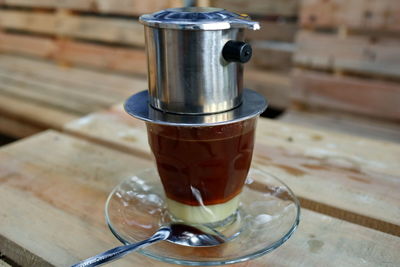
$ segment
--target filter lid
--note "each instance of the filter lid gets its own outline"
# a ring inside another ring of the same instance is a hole
[[[260,23],[250,20],[249,16],[231,12],[224,9],[208,7],[185,7],[183,8],[175,8],[167,9],[154,13],[140,16],[139,20],[143,25],[159,28],[164,28],[184,30],[221,30],[233,28],[246,28],[254,30],[260,29]]]

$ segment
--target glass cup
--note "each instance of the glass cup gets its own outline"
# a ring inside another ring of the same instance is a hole
[[[167,199],[168,210],[175,218],[190,223],[214,223],[222,221],[235,213],[239,204],[239,196],[243,187],[250,167],[253,151],[256,124],[258,116],[238,122],[215,126],[177,126],[163,125],[146,122],[149,144],[154,155],[158,171]]]

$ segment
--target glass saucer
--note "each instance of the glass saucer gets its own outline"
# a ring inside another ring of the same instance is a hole
[[[255,258],[272,251],[284,243],[294,232],[299,222],[300,210],[299,202],[291,190],[282,182],[271,174],[252,168],[249,172],[243,191],[240,197],[240,205],[238,210],[225,225],[208,226],[228,237],[230,241],[219,246],[206,248],[187,247],[163,241],[138,251],[147,256],[160,261],[177,264],[197,266],[223,265],[246,261]],[[169,223],[174,220],[166,208],[165,197],[157,170],[153,168],[138,173],[116,186],[109,196],[105,206],[106,221],[113,234],[124,244],[134,243],[149,238],[161,226]]]

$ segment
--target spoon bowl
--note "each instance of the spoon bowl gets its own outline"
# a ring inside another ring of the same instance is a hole
[[[226,242],[227,240],[224,236],[215,234],[203,227],[196,227],[191,225],[180,223],[173,223],[168,226],[164,226],[160,228],[148,239],[135,243],[114,248],[89,258],[71,266],[72,267],[88,267],[99,266],[123,257],[125,255],[155,243],[163,240],[184,246],[197,247],[210,247],[220,245]]]

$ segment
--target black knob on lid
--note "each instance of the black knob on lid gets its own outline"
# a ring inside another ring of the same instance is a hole
[[[224,59],[230,62],[234,62],[245,63],[249,61],[252,55],[252,49],[250,45],[250,44],[244,42],[238,41],[228,41],[223,48],[222,53]]]

